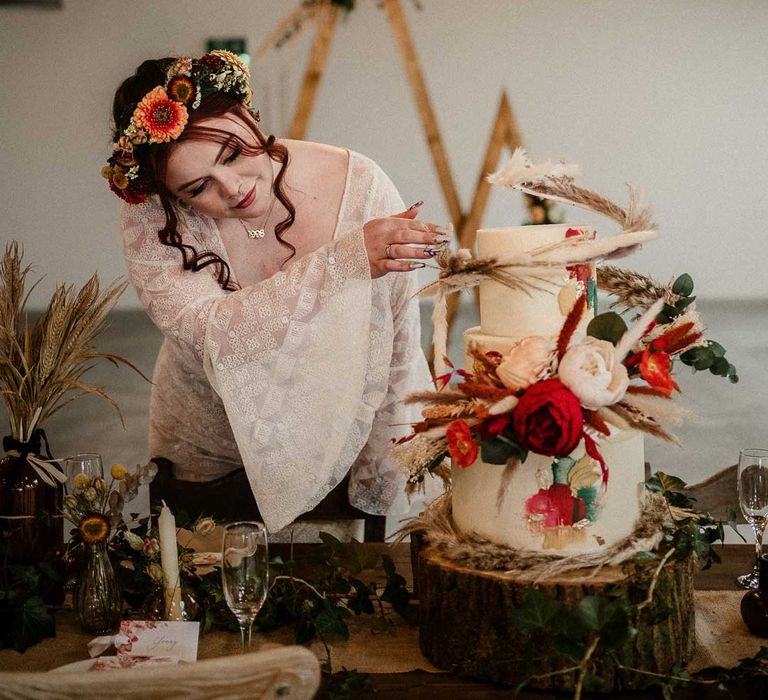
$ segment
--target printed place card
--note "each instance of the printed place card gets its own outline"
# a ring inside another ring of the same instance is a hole
[[[197,660],[199,632],[199,622],[169,621],[149,621],[123,620],[120,627],[119,638],[115,640],[115,646],[118,656],[125,655],[136,657],[168,657],[177,658],[182,661],[191,663]]]

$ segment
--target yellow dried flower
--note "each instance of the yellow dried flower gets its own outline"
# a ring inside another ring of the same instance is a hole
[[[79,473],[74,476],[73,480],[74,486],[77,489],[83,490],[89,487],[91,483],[91,478],[87,474]]]
[[[110,473],[113,479],[118,480],[122,480],[126,478],[128,472],[125,466],[121,463],[114,463],[110,469]]]
[[[128,186],[128,180],[122,170],[118,169],[114,169],[111,181],[117,188],[122,189],[126,189]]]

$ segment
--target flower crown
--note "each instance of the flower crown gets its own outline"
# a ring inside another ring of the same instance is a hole
[[[108,180],[110,189],[123,200],[131,204],[143,203],[153,192],[149,179],[140,169],[137,155],[150,144],[163,143],[178,139],[187,124],[189,111],[198,108],[203,98],[216,92],[226,92],[238,96],[246,108],[250,107],[252,94],[249,84],[249,68],[234,54],[225,50],[213,50],[199,59],[179,58],[167,69],[165,84],[153,88],[137,105],[126,128],[112,147],[112,154],[101,175]]]

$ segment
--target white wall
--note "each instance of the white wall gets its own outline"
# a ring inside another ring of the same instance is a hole
[[[762,0],[536,0],[422,0],[423,11],[403,0],[462,201],[468,207],[501,89],[507,89],[525,142],[533,158],[567,159],[584,166],[584,184],[622,201],[626,181],[640,186],[653,206],[664,237],[639,254],[630,265],[665,279],[675,272],[690,271],[706,298],[768,297],[763,239],[768,177],[760,160],[768,151],[766,76],[768,72],[768,4]],[[109,110],[114,88],[145,58],[171,54],[200,55],[211,36],[246,36],[252,49],[295,3],[261,0],[66,0],[61,11],[0,7],[0,238],[23,240],[30,261],[49,276],[32,301],[43,301],[55,281],[81,282],[95,269],[108,281],[124,271],[115,220],[118,202],[98,175],[109,149]],[[424,198],[424,218],[441,221],[448,217],[386,15],[373,0],[358,0],[358,8],[339,25],[307,138],[355,148],[377,160],[392,177],[408,203]],[[254,68],[254,85],[266,127],[278,134],[287,126],[305,65],[310,33]],[[520,223],[524,211],[513,195],[496,193],[483,223],[488,226]],[[132,290],[124,296],[123,306],[138,305]],[[591,220],[575,212],[569,220]]]

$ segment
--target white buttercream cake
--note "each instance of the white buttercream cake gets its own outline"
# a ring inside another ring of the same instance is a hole
[[[516,548],[571,554],[599,550],[630,534],[639,514],[644,471],[644,448],[642,435],[634,431],[616,431],[600,442],[600,450],[609,469],[607,486],[602,483],[600,464],[585,453],[584,440],[569,456],[553,457],[529,453],[525,461],[516,467],[507,484],[503,501],[498,506],[497,498],[505,466],[485,463],[479,458],[467,468],[452,467],[452,506],[454,523],[461,531],[472,531],[494,542]],[[587,265],[550,268],[537,275],[536,289],[514,289],[493,280],[484,280],[480,286],[480,326],[464,331],[465,369],[472,373],[473,362],[467,351],[472,345],[483,352],[496,351],[503,355],[524,338],[534,336],[557,338],[565,320],[576,299],[586,291],[590,302],[577,330],[582,333],[595,313],[596,293],[593,268]],[[481,230],[477,233],[478,258],[502,257],[554,244],[579,231],[593,237],[594,230],[587,226],[541,225]]]

